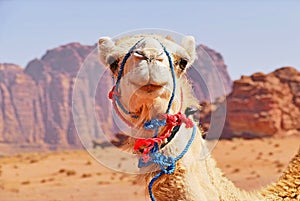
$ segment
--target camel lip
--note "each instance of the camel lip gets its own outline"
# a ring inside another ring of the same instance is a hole
[[[148,84],[143,86],[142,86],[138,89],[141,91],[150,93],[152,92],[161,90],[163,87],[163,85]]]

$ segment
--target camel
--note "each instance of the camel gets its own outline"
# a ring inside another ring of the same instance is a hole
[[[153,139],[153,132],[145,131],[144,124],[152,120],[164,118],[168,109],[170,115],[182,114],[186,107],[198,105],[197,99],[193,97],[191,86],[185,75],[186,70],[196,58],[195,47],[195,39],[191,36],[185,36],[179,44],[169,37],[152,34],[144,34],[123,37],[115,41],[108,37],[99,38],[98,44],[99,58],[101,63],[109,68],[117,80],[119,76],[118,90],[112,89],[111,98],[118,95],[118,103],[115,107],[122,119],[137,130],[134,137],[130,137],[125,146],[141,156],[145,163],[150,160],[152,155],[145,156],[145,152],[154,149],[145,144],[135,149],[137,139]],[[139,168],[147,173],[140,176],[153,194],[151,199],[158,201],[258,201],[285,200],[300,200],[300,150],[277,183],[271,185],[260,191],[248,192],[238,188],[228,179],[224,176],[221,170],[217,168],[215,160],[208,154],[204,159],[200,159],[200,153],[207,153],[206,143],[202,136],[201,130],[197,128],[193,141],[184,156],[175,162],[174,170],[170,173],[165,173],[154,163]],[[156,151],[165,155],[176,157],[182,153],[193,133],[193,128],[182,124],[170,140],[165,138],[157,142]],[[166,133],[167,125],[163,125],[156,130],[157,139]],[[176,76],[172,76],[171,63]],[[152,178],[159,174],[155,181]],[[177,85],[174,90],[174,81]],[[173,94],[174,100],[170,101]]]

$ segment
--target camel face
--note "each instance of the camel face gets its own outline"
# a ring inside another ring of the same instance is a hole
[[[133,37],[123,38],[115,42],[108,38],[100,38],[98,45],[100,60],[103,64],[109,67],[115,77],[117,78],[123,58],[131,48],[132,52],[126,61],[120,82],[119,89],[120,95],[120,100],[123,106],[129,111],[134,114],[140,115],[143,114],[147,120],[166,112],[168,102],[171,96],[173,88],[173,82],[177,83],[186,69],[194,60],[195,43],[192,37],[185,38],[180,45],[170,40],[160,36],[154,35],[142,35]],[[176,96],[172,109],[178,110],[180,106],[180,102],[178,93],[180,89],[176,89]],[[173,79],[168,56],[164,50],[164,46],[169,54],[175,70],[175,76]]]
[[[148,102],[167,93],[167,90],[171,90],[172,84],[173,82],[170,70],[168,58],[164,52],[162,45],[156,40],[152,38],[146,38],[135,46],[132,54],[127,61],[125,65],[124,72],[121,82],[121,90],[125,92],[128,97],[143,99],[143,100]]]

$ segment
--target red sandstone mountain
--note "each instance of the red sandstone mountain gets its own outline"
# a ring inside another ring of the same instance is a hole
[[[48,51],[40,60],[36,59],[30,62],[24,70],[16,65],[10,64],[4,64],[0,65],[0,104],[1,108],[0,115],[0,138],[2,142],[19,143],[36,143],[65,146],[70,145],[78,146],[79,142],[73,124],[71,112],[71,95],[74,78],[77,72],[85,58],[94,48],[93,46],[83,46],[78,43],[73,43]]]
[[[274,136],[300,134],[300,72],[291,67],[285,67],[268,74],[256,73],[250,76],[244,76],[239,80],[235,81],[233,85],[233,91],[227,98],[227,118],[223,137],[255,137]]]
[[[227,115],[223,131],[221,138],[231,138],[235,137],[250,138],[255,138],[277,136],[300,135],[300,72],[292,67],[284,67],[268,74],[260,73],[256,73],[250,76],[242,76],[241,79],[234,81],[232,91],[226,98],[227,109],[226,111]],[[199,115],[205,130],[209,129],[211,121],[211,112],[219,109],[221,104],[225,104],[224,99],[217,100],[213,105],[206,102],[203,103],[203,109]],[[208,132],[207,138],[218,138],[219,136],[212,132]]]
[[[0,113],[0,140],[6,142],[18,141],[33,142],[39,142],[43,136],[42,128],[38,125],[42,123],[41,121],[41,114],[40,110],[41,108],[38,101],[38,98],[35,92],[37,88],[34,82],[29,75],[25,74],[22,68],[13,64],[0,64],[0,104],[1,108]]]

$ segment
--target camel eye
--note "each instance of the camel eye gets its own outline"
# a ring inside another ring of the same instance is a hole
[[[164,52],[161,52],[157,55],[156,60],[157,60],[161,62],[163,61],[164,57]]]
[[[114,74],[118,68],[118,61],[116,61],[114,62],[110,65],[111,72],[112,71]]]
[[[112,72],[115,73],[119,66],[119,60],[114,58],[115,57],[109,57],[108,59],[108,63],[111,65],[109,65]]]
[[[161,57],[164,56],[164,52],[163,51],[161,52],[157,55],[157,57]]]
[[[182,71],[185,70],[185,69],[187,65],[188,61],[184,59],[180,59],[179,62],[179,67]]]

